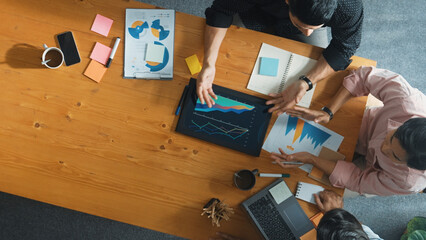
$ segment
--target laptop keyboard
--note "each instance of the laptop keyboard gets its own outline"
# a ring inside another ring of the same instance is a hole
[[[264,196],[266,197],[261,198],[249,206],[250,210],[269,239],[274,240],[298,240],[291,231],[282,217],[274,206],[272,200],[268,196]]]

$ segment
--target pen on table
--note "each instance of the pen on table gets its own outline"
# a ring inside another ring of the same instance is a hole
[[[187,93],[188,89],[188,85],[186,85],[184,89],[183,93],[179,101],[179,103],[177,109],[175,113],[175,115],[179,115],[180,111],[182,107],[183,101]]]
[[[264,173],[259,173],[259,177],[281,177],[286,178],[290,177],[290,174],[280,174]]]
[[[112,50],[108,60],[107,61],[106,66],[105,64],[106,68],[110,68],[109,67],[113,59],[119,44],[120,40],[120,39],[121,38],[117,37]]]
[[[279,163],[290,165],[302,165],[305,163],[301,162],[296,162],[286,161],[282,161]],[[277,162],[273,161],[272,162],[273,164],[277,164]]]

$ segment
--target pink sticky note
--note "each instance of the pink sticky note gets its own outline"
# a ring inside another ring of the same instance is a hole
[[[98,42],[97,41],[92,52],[90,56],[90,58],[99,62],[105,65],[111,53],[111,48],[102,44]]]
[[[112,25],[113,21],[113,20],[103,16],[99,14],[97,14],[95,19],[91,28],[91,30],[105,36],[108,36],[108,34]]]

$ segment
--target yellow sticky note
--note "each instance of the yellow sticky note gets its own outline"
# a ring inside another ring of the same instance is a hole
[[[185,60],[189,69],[191,73],[191,75],[193,75],[200,72],[202,68],[202,66],[200,64],[196,54],[195,54],[191,56],[186,58]]]
[[[95,81],[99,83],[101,80],[107,69],[105,66],[98,62],[92,59],[85,71],[84,74],[85,75]]]

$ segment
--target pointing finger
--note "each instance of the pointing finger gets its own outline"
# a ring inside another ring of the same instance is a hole
[[[210,95],[211,96],[216,100],[218,99],[216,95],[213,91],[211,87],[210,89],[209,87],[208,92]]]
[[[203,95],[204,99],[206,102],[209,108],[211,108],[213,104],[212,102],[214,101],[210,98],[210,97],[207,91],[208,90],[203,90]]]

